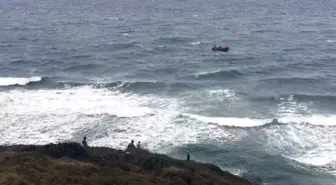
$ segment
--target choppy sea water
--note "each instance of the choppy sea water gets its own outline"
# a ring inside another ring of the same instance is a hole
[[[146,149],[184,159],[184,150],[190,147],[192,159],[214,163],[224,169],[260,184],[275,185],[335,185],[336,178],[336,0],[317,1],[289,0],[227,0],[223,1],[181,0],[151,1],[109,0],[57,0],[49,1],[13,0],[15,1],[0,1],[0,144],[42,144],[65,141],[79,141],[86,135],[90,145],[124,148],[131,139],[140,140]],[[228,44],[231,48],[229,53],[212,52],[211,47],[215,44]]]

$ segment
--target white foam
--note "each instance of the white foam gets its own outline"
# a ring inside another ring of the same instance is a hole
[[[190,44],[194,45],[198,45],[202,43],[199,41],[197,42],[193,42]]]
[[[323,138],[321,140],[313,141],[308,141],[308,143],[300,143],[303,145],[310,146],[313,142],[315,147],[310,149],[304,148],[292,154],[288,154],[284,155],[286,157],[299,163],[299,164],[303,164],[308,166],[312,166],[317,170],[322,172],[331,174],[336,175],[336,150],[335,145],[336,145],[335,141],[331,138],[330,139],[329,141]],[[325,134],[329,136],[330,137],[333,137],[333,134],[328,133],[324,132],[318,132],[318,134]],[[316,139],[314,136],[312,138]],[[308,137],[310,136],[305,136]]]
[[[105,20],[120,20],[120,18],[116,17],[106,17]]]
[[[290,152],[283,151],[284,156],[299,163],[311,166],[317,167],[317,170],[323,171],[329,173],[336,175],[336,143],[334,139],[333,140],[335,130],[332,131],[315,129],[308,134],[301,135],[302,131],[297,133],[294,133],[292,137],[287,138],[287,142],[282,143],[280,147],[283,147],[284,143],[291,146]]]
[[[106,114],[115,115],[119,117],[127,117],[142,116],[151,113],[150,108],[140,105],[148,100],[139,98],[135,101],[137,95],[124,94],[120,94],[116,92],[112,92],[105,89],[97,89],[87,86],[72,89],[52,90],[37,90],[33,91],[23,90],[14,90],[9,93],[1,92],[0,96],[2,100],[0,104],[2,108],[2,113],[11,113],[32,115],[49,114],[61,114],[61,115],[74,113],[91,114]]]
[[[224,168],[221,170],[227,171],[237,176],[242,177],[247,171],[244,169],[240,169],[234,168],[236,169],[232,168]]]
[[[95,146],[109,146],[123,149],[131,139],[140,140],[144,147],[156,152],[165,153],[166,149],[182,146],[188,144],[213,143],[223,143],[229,141],[236,141],[248,135],[249,129],[242,129],[236,132],[232,129],[225,129],[220,126],[256,127],[268,123],[272,120],[242,118],[220,117],[209,117],[191,114],[183,114],[185,111],[184,102],[179,99],[146,95],[140,95],[129,93],[122,93],[118,91],[112,91],[106,88],[97,89],[89,86],[75,88],[54,90],[13,90],[9,92],[0,92],[0,144],[42,144],[77,139],[78,143],[84,133],[87,137],[89,144]],[[326,165],[334,162],[336,158],[336,142],[335,138],[336,128],[332,127],[311,127],[304,124],[281,124],[268,127],[261,127],[263,136],[260,140],[260,145],[265,145],[265,149],[270,149],[299,162],[314,165]],[[302,120],[313,124],[334,125],[335,115],[316,115],[305,117],[286,117],[282,115],[279,120],[287,123],[293,121],[297,122]],[[230,98],[235,96],[234,91],[226,89],[214,89],[205,92],[213,95],[226,96]],[[114,114],[119,118],[110,118]],[[290,114],[297,114],[293,110]]]
[[[0,144],[43,144],[71,140],[77,137],[79,142],[84,133],[88,138],[89,144],[95,146],[107,146],[119,148],[124,148],[131,139],[140,140],[144,146],[155,152],[165,153],[165,149],[172,147],[178,147],[186,144],[207,143],[213,141],[224,142],[239,139],[244,133],[242,132],[238,134],[231,133],[225,129],[220,129],[217,125],[204,122],[197,122],[193,119],[179,116],[183,109],[183,101],[177,99],[171,98],[160,97],[152,95],[139,95],[126,93],[122,93],[103,88],[97,89],[89,86],[75,88],[54,90],[13,90],[9,92],[0,92],[0,119],[2,123],[0,125]],[[109,115],[115,115],[118,117],[112,117]]]
[[[42,78],[37,76],[33,77],[26,78],[12,77],[0,77],[0,86],[18,85],[25,85],[29,83],[30,82],[36,82],[41,81]]]
[[[217,73],[223,71],[221,70],[216,70],[212,71],[200,72],[195,74],[196,78],[197,78],[202,75],[212,74]]]
[[[191,114],[183,114],[190,117],[206,123],[214,123],[225,126],[247,127],[251,127],[260,126],[268,123],[272,120],[270,119],[260,119],[242,118],[223,117],[209,117]]]
[[[161,48],[165,47],[162,45],[157,46],[160,48]]]
[[[194,14],[193,17],[198,17],[198,15]]]
[[[130,34],[128,33],[122,33],[122,35],[127,36]]]
[[[195,111],[197,109],[196,107],[206,110],[207,108],[211,108],[213,106],[212,103],[216,103],[216,104],[225,102],[227,105],[225,106],[232,106],[226,103],[235,103],[235,101],[239,100],[239,98],[236,94],[234,90],[230,89],[225,89],[219,88],[217,89],[208,89],[201,91],[193,91],[187,92],[182,95],[186,102],[190,102],[194,105],[204,105],[204,99],[207,99],[209,104],[206,106],[198,106],[194,107],[194,106],[190,106],[189,113],[191,109],[191,111]]]
[[[211,97],[215,96],[215,97],[219,96],[217,97],[228,98],[235,98],[235,91],[234,91],[230,89],[215,89],[211,90],[207,90],[207,95],[208,93]]]
[[[322,171],[328,171],[336,175],[336,166],[334,165],[336,161],[336,143],[335,136],[336,128],[334,127],[336,124],[336,115],[319,115],[303,116],[293,112],[291,116],[287,115],[278,119],[279,121],[288,124],[280,125],[275,125],[271,127],[267,127],[263,128],[263,133],[266,135],[261,138],[267,138],[267,140],[261,139],[260,144],[265,146],[264,148],[273,152],[279,153],[283,156],[302,164],[318,167]],[[317,127],[313,125],[318,125],[323,127]],[[300,123],[310,123],[308,124],[298,124]]]
[[[311,104],[305,103],[299,103],[294,100],[294,97],[295,96],[291,95],[286,98],[282,98],[280,99],[282,102],[278,104],[278,105],[277,109],[275,113],[279,119],[278,120],[283,123],[288,123],[292,122],[297,123],[309,123],[315,125],[319,125],[332,126],[336,125],[336,115],[325,115],[313,114],[310,112],[309,105]],[[305,116],[308,115],[310,116]]]
[[[336,151],[326,152],[328,151],[318,151],[320,152],[314,151],[308,151],[307,153],[300,156],[287,157],[289,158],[296,161],[301,163],[310,165],[315,166],[325,166],[334,162],[336,162]]]
[[[336,125],[336,115],[312,115],[308,116],[294,115],[290,115],[288,116],[282,117],[278,119],[280,122],[287,123],[291,122],[298,123],[308,123],[314,125],[334,126]]]
[[[303,113],[308,114],[310,113],[308,108],[309,104],[305,103],[299,103],[294,100],[294,96],[292,95],[291,95],[286,98],[280,98],[279,100],[283,101],[282,102],[278,104],[277,111],[276,109],[275,115],[277,115],[277,117],[297,117],[297,116],[302,114]]]
[[[336,40],[327,40],[328,43],[335,43],[336,41]]]
[[[76,88],[56,90],[13,90],[9,92],[0,92],[0,119],[2,122],[0,129],[1,144],[7,143],[11,144],[15,143],[30,144],[42,144],[59,141],[63,141],[71,139],[75,133],[84,131],[90,129],[96,130],[101,127],[115,138],[112,146],[116,147],[121,145],[132,138],[141,138],[142,141],[149,139],[150,140],[156,136],[161,137],[160,129],[165,134],[164,127],[171,127],[171,131],[178,133],[172,125],[168,124],[173,116],[176,104],[173,99],[168,99],[151,96],[141,96],[133,94],[114,92],[107,89],[96,89],[89,86]],[[110,143],[108,134],[102,144],[99,139],[93,142],[91,139],[91,144],[100,144],[107,145]],[[115,122],[108,117],[110,115],[128,118],[124,120],[119,120]],[[170,130],[167,134],[167,138],[172,137]],[[159,142],[152,142],[155,146]],[[121,133],[114,130],[123,130]],[[97,133],[99,136],[103,133]]]

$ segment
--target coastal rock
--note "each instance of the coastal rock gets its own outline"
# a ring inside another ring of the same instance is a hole
[[[131,185],[135,184],[140,185],[153,185],[157,184],[164,185],[171,185],[175,184],[184,185],[214,185],[218,184],[229,185],[253,185],[253,183],[224,171],[212,164],[203,164],[192,161],[177,160],[161,154],[154,154],[142,149],[136,149],[130,152],[101,147],[96,147],[84,148],[77,143],[61,143],[38,146],[28,145],[6,146],[0,146],[0,184],[5,185],[63,185],[67,184],[76,185]]]

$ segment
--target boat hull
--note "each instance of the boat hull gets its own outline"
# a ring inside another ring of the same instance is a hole
[[[212,48],[212,51],[217,51],[228,52],[229,50],[229,48]]]

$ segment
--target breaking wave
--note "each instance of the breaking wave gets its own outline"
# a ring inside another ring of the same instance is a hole
[[[282,94],[284,95],[270,96],[264,96],[252,98],[252,100],[261,101],[282,101],[286,100],[302,102],[316,101],[331,102],[335,102],[336,104],[336,97],[335,95],[331,95],[325,94],[327,95],[309,94]]]
[[[90,86],[94,88],[105,88],[117,90],[126,90],[131,91],[144,90],[149,91],[153,90],[154,91],[160,89],[160,90],[164,89],[169,90],[182,90],[193,89],[197,88],[197,84],[193,83],[182,83],[177,82],[173,83],[166,82],[146,81],[128,81],[102,82],[79,82],[81,81],[76,82],[76,80],[72,81],[68,81],[55,77],[41,77],[19,78],[14,78],[11,77],[7,78],[0,78],[0,87],[5,87],[14,88],[18,86],[28,88],[28,89],[33,88],[57,88],[55,89],[62,88],[68,88],[86,86]]]
[[[224,71],[222,70],[218,70],[220,71],[203,72],[199,73],[195,75],[196,79],[202,80],[203,79],[216,79],[229,78],[233,78],[245,75],[243,73],[237,70],[228,70]]]
[[[26,85],[30,83],[38,82],[42,81],[43,78],[41,77],[36,76],[34,77],[25,78],[17,77],[0,77],[0,86],[9,86],[18,85],[22,86]]]

